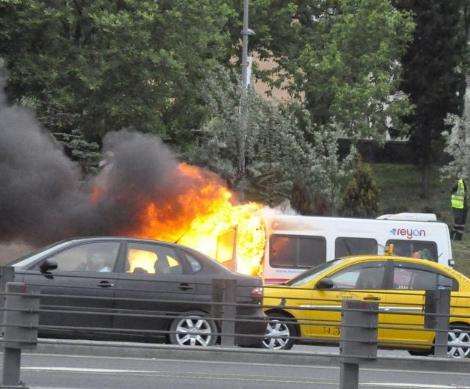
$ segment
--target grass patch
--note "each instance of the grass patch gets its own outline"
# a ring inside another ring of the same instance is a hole
[[[455,269],[470,277],[470,232],[466,232],[462,241],[456,241],[452,242],[452,250],[456,265],[455,264]]]
[[[370,164],[372,170],[377,184],[381,192],[379,208],[381,213],[416,212],[429,212],[436,213],[439,219],[449,223],[451,220],[450,197],[450,189],[452,185],[452,180],[440,181],[439,167],[435,166],[431,167],[429,191],[425,199],[420,196],[420,185],[421,179],[420,174],[414,165],[404,164]]]

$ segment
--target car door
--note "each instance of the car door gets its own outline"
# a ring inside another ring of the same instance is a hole
[[[179,251],[189,265],[189,272],[192,274],[191,279],[194,284],[193,297],[194,304],[192,305],[191,310],[197,310],[207,312],[212,312],[213,303],[210,303],[214,300],[213,291],[213,282],[214,278],[222,278],[227,277],[227,273],[225,271],[222,273],[218,273],[213,269],[207,268],[207,262],[201,257],[200,253],[186,249],[180,249]]]
[[[96,328],[95,332],[104,333],[97,328],[112,329],[112,313],[114,292],[113,288],[117,279],[117,274],[114,270],[120,250],[120,241],[106,241],[80,242],[50,255],[35,262],[27,270],[16,270],[24,273],[24,279],[26,283],[38,287],[43,295],[40,300],[41,305],[40,326],[49,326],[48,331],[60,333],[76,333],[84,332],[89,335]],[[41,274],[40,267],[45,260],[57,262],[57,269]]]
[[[165,336],[171,321],[182,312],[191,311],[195,286],[193,277],[188,269],[188,265],[173,246],[148,242],[128,241],[126,245],[122,272],[117,283],[115,291],[116,295],[116,308],[118,313],[114,323],[115,330],[136,337],[146,337]]]
[[[392,283],[390,293],[387,294],[385,308],[387,325],[389,329],[383,331],[384,335],[383,340],[394,346],[404,346],[408,342],[412,345],[431,345],[435,334],[431,331],[423,331],[424,327],[424,318],[425,290],[435,290],[438,286],[443,284],[442,280],[445,278],[448,282],[443,282],[450,287],[453,285],[453,280],[430,267],[424,265],[398,261],[393,261],[393,268]]]
[[[326,338],[327,339],[338,340],[340,335],[341,313],[342,299],[353,299],[377,302],[380,304],[384,301],[387,270],[387,261],[368,261],[366,262],[353,264],[329,274],[325,275],[322,280],[327,279],[331,287],[327,288],[322,288],[321,281],[312,292],[312,300],[315,305],[309,314],[312,325],[310,325],[309,336]]]

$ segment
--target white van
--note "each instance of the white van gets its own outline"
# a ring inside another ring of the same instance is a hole
[[[374,219],[279,215],[265,216],[266,233],[267,237],[261,275],[267,283],[279,283],[291,278],[308,268],[338,257],[351,255],[370,254],[384,255],[386,248],[393,244],[393,255],[420,257],[433,260],[446,265],[453,265],[450,236],[448,227],[445,223],[437,222],[434,214],[403,213],[405,214],[387,215]]]

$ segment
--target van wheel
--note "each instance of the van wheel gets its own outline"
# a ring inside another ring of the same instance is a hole
[[[268,314],[269,319],[268,322],[265,337],[262,341],[262,347],[267,349],[276,350],[290,350],[294,344],[294,339],[292,338],[298,335],[297,327],[294,321],[290,318],[283,314],[273,312]]]
[[[213,320],[206,317],[203,313],[197,312],[188,312],[173,320],[170,329],[169,339],[172,344],[184,346],[211,346],[215,344],[217,339],[217,327]]]

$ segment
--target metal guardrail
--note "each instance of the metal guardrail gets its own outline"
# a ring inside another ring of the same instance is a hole
[[[192,332],[193,336],[210,334],[220,339],[220,348],[234,348],[239,337],[263,340],[265,335],[240,332],[240,328],[260,320],[240,315],[242,308],[260,308],[261,303],[237,302],[237,291],[249,286],[238,285],[235,279],[216,279],[210,284],[200,283],[211,290],[211,301],[187,301],[176,294],[172,300],[164,300],[168,306],[168,310],[156,311],[130,308],[122,309],[102,309],[92,305],[105,299],[131,304],[157,302],[149,296],[144,298],[84,296],[80,294],[53,294],[49,286],[46,294],[37,285],[6,281],[12,276],[11,272],[3,270],[0,274],[0,283],[7,288],[0,295],[0,301],[4,303],[0,309],[3,320],[4,337],[0,341],[4,349],[3,372],[0,388],[15,387],[25,387],[20,379],[21,351],[36,346],[38,334],[45,330],[83,330],[118,335],[123,332],[152,336],[167,336],[181,332],[168,328],[160,330],[123,328],[107,328],[90,325],[85,327],[41,324],[40,316],[53,313],[97,316],[128,317],[136,320],[151,319],[181,319],[181,312],[172,308],[184,303],[189,306],[203,304],[209,308],[203,318],[217,324],[209,332],[196,329]],[[448,348],[449,319],[470,319],[464,314],[450,314],[450,309],[470,309],[467,304],[454,297],[452,308],[449,290],[426,291],[424,304],[412,304],[415,309],[417,305],[419,312],[407,310],[408,304],[399,300],[405,293],[390,292],[389,296],[396,296],[397,300],[392,300],[392,304],[399,308],[390,313],[380,302],[348,299],[321,299],[295,298],[296,305],[289,301],[282,305],[282,310],[337,312],[338,321],[304,318],[295,321],[296,326],[338,327],[341,335],[333,341],[340,343],[340,389],[357,389],[360,366],[377,359],[377,346],[389,346],[413,349],[423,347],[422,343],[394,340],[391,345],[378,339],[377,334],[381,330],[432,332],[435,339],[431,345],[434,356],[446,357]],[[39,302],[42,298],[55,298],[70,301],[75,299],[88,300],[90,307],[82,306],[78,308],[71,305],[48,305]],[[407,317],[417,316],[423,319],[423,325],[407,327],[396,322],[399,316]],[[298,335],[291,338],[299,342],[316,342],[318,338]],[[279,309],[279,305],[261,306],[267,311]],[[271,315],[270,320],[285,320],[286,316]],[[451,363],[470,366],[468,361],[454,360]],[[393,320],[384,320],[388,315],[394,315]],[[419,294],[410,290],[410,296]],[[268,286],[272,290],[276,286]],[[321,307],[318,303],[326,305]]]

